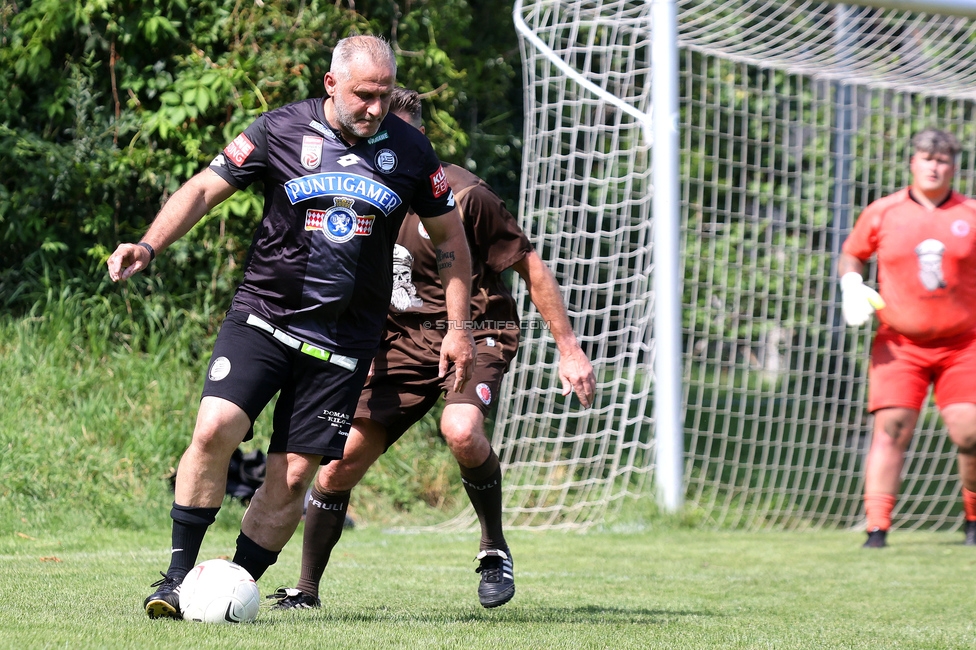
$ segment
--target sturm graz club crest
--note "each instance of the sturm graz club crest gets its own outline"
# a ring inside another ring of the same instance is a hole
[[[375,155],[374,163],[379,170],[384,173],[390,173],[396,169],[398,160],[396,155],[391,149],[382,149]]]

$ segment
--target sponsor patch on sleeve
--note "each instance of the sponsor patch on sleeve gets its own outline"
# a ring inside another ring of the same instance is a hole
[[[300,159],[301,163],[306,169],[313,170],[318,169],[321,163],[322,157],[322,150],[324,139],[318,136],[304,135]]]
[[[224,150],[224,154],[238,166],[242,166],[252,151],[254,150],[255,146],[247,137],[244,133],[240,133]]]
[[[451,189],[446,177],[446,174],[440,165],[438,169],[434,174],[430,174],[430,178],[433,194],[435,198],[439,198]]]

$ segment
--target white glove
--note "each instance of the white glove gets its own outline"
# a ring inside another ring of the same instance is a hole
[[[878,292],[863,284],[863,279],[860,273],[852,271],[843,275],[840,282],[842,293],[842,313],[847,324],[853,326],[859,326],[865,323],[876,310],[885,308],[885,303]]]

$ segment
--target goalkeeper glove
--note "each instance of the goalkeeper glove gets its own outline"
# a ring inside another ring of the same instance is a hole
[[[842,313],[847,324],[853,326],[859,326],[865,323],[876,310],[884,308],[885,303],[878,292],[863,284],[863,279],[860,273],[851,271],[843,275],[840,282],[842,293]]]

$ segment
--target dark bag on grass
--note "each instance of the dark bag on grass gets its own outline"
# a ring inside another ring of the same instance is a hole
[[[240,500],[245,503],[249,501],[255,492],[264,482],[266,469],[266,457],[260,449],[244,453],[238,447],[233,454],[229,466],[226,493],[231,496]]]

